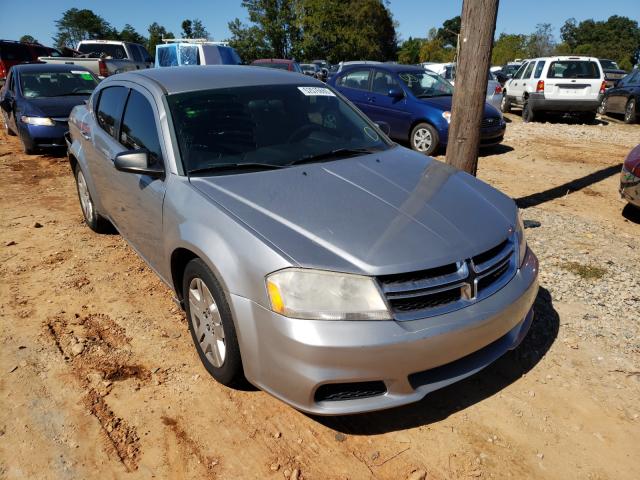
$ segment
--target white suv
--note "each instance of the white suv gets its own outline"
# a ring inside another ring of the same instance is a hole
[[[537,115],[547,112],[579,114],[584,121],[594,121],[600,98],[605,89],[604,75],[597,58],[588,57],[566,56],[530,59],[525,61],[512,78],[506,83],[501,108],[503,112],[510,112],[512,105],[522,106],[522,117],[525,122],[533,121]]]

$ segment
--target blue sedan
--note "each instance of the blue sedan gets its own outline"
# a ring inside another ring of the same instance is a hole
[[[372,65],[352,65],[333,77],[328,83],[344,95],[372,120],[389,130],[389,136],[400,141],[407,141],[414,150],[427,154],[433,154],[439,146],[446,146],[451,115],[453,88],[451,84],[436,74],[415,66],[378,64]],[[506,127],[502,114],[493,106],[485,104],[481,130],[481,146],[491,146],[502,142]]]
[[[30,154],[34,153],[40,148],[66,146],[64,135],[68,128],[68,118],[72,109],[76,106],[85,102],[98,84],[98,80],[90,71],[75,65],[57,65],[38,63],[12,66],[4,87],[0,92],[0,103],[6,130],[9,135],[19,134],[25,153]]]

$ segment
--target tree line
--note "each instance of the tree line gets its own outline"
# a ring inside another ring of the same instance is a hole
[[[396,23],[385,0],[243,0],[242,5],[247,11],[249,22],[245,23],[236,18],[228,23],[230,36],[227,40],[247,63],[257,58],[326,59],[331,62],[360,59],[387,61],[396,59],[401,63],[413,64],[421,62],[448,62],[454,60],[461,21],[459,16],[444,21],[441,27],[429,29],[425,38],[410,38],[399,42]],[[550,23],[538,24],[532,34],[500,34],[494,42],[492,64],[501,65],[517,58],[529,58],[559,54],[579,54],[615,60],[624,70],[629,70],[640,61],[640,28],[637,21],[627,17],[614,15],[603,21],[567,19],[561,28],[559,42],[555,37]],[[148,36],[141,35],[128,23],[120,31],[90,9],[70,8],[55,23],[57,32],[54,38],[55,46],[74,48],[79,41],[89,39],[115,39],[143,44],[152,55],[162,39],[175,37],[165,27],[153,21],[147,29]],[[179,36],[183,38],[206,38],[210,36],[202,21],[197,19],[184,19],[181,25],[182,31]],[[33,37],[26,35],[20,41],[36,41]]]

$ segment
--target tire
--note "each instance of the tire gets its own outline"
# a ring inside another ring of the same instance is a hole
[[[606,115],[607,113],[607,109],[608,97],[604,97],[601,102],[597,110],[597,113],[602,116]]]
[[[636,122],[637,120],[636,106],[636,102],[634,98],[628,100],[625,108],[624,121],[627,124],[631,124]]]
[[[21,133],[19,136],[21,141],[24,153],[28,155],[32,155],[36,153],[38,151],[35,147],[29,140],[25,140],[24,136]]]
[[[418,123],[412,130],[410,136],[410,144],[412,149],[418,152],[428,155],[432,155],[436,150],[439,144],[439,136],[437,130],[431,125],[427,123]]]
[[[596,112],[586,112],[588,113],[583,113],[581,116],[581,121],[586,124],[592,124],[595,122],[596,116]]]
[[[522,118],[525,123],[531,122],[535,121],[535,114],[533,110],[531,108],[530,103],[527,99],[525,101],[522,112]]]
[[[74,173],[76,183],[76,187],[83,216],[85,222],[90,229],[97,233],[106,233],[113,230],[113,228],[108,220],[101,216],[97,211],[94,203],[92,199],[83,173],[79,165],[76,165]]]
[[[184,271],[182,289],[187,319],[191,336],[198,354],[205,368],[215,380],[224,385],[231,387],[239,385],[244,382],[244,374],[236,332],[231,312],[221,285],[206,264],[200,258],[195,258],[188,263]]]
[[[504,94],[500,105],[502,113],[511,113],[511,101],[508,96]]]
[[[3,120],[5,124],[5,130],[8,136],[16,136],[16,134],[9,126],[9,118],[10,118],[9,114],[3,116]]]

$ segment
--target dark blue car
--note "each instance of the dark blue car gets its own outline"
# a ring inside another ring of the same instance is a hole
[[[363,65],[350,66],[331,78],[328,83],[342,93],[370,118],[375,122],[389,125],[389,136],[400,141],[408,141],[413,149],[430,155],[440,146],[446,146],[451,115],[453,88],[451,84],[436,74],[415,66],[388,64]],[[502,142],[506,126],[501,113],[491,105],[485,104],[481,135],[481,146],[490,146]]]
[[[74,65],[59,65],[39,63],[16,65],[12,67],[3,88],[0,92],[0,103],[6,130],[9,135],[19,135],[26,154],[34,153],[40,148],[66,146],[64,134],[68,129],[68,118],[72,109],[87,100],[98,83],[97,78],[85,68]]]

